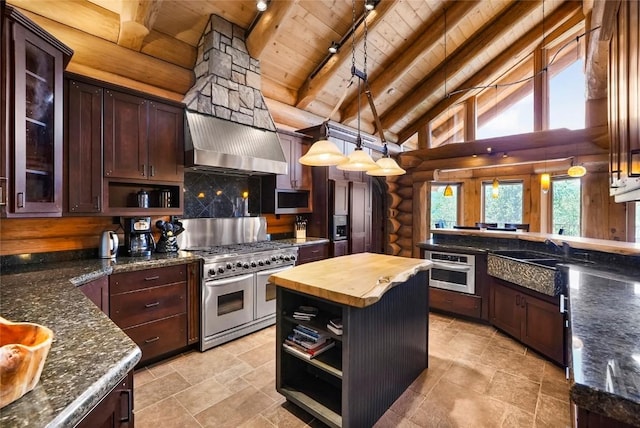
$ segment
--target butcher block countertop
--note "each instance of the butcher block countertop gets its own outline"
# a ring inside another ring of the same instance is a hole
[[[358,253],[314,262],[301,265],[270,276],[269,281],[279,286],[321,298],[332,302],[355,307],[365,307],[377,303],[389,289],[404,282],[419,272],[430,269],[432,263],[427,260],[368,253]]]

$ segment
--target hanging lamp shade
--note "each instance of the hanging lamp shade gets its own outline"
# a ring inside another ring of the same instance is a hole
[[[347,161],[347,158],[334,143],[325,139],[323,140],[319,140],[313,144],[306,154],[299,159],[299,162],[304,165],[311,166],[329,166],[338,165]]]
[[[337,169],[347,171],[367,171],[372,170],[378,168],[378,166],[373,160],[370,155],[363,151],[362,148],[356,148],[353,152],[349,154],[348,161],[337,165]]]
[[[542,191],[546,194],[549,190],[550,186],[550,174],[548,173],[543,173],[541,176],[541,187]]]
[[[370,170],[366,172],[367,175],[376,176],[393,176],[405,174],[407,171],[400,167],[395,160],[389,157],[382,157],[376,161],[377,168]]]
[[[573,165],[568,169],[567,174],[571,177],[572,177],[576,178],[584,176],[586,173],[586,169],[584,166],[580,165]]]
[[[497,178],[494,178],[493,182],[492,183],[492,189],[491,194],[492,198],[498,198],[499,196],[499,182]]]
[[[451,185],[449,184],[447,184],[444,190],[443,195],[445,197],[452,197],[453,195],[453,189]]]

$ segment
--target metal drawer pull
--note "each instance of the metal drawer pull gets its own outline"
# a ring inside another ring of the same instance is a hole
[[[155,280],[159,279],[159,276],[154,276],[152,277],[145,277],[145,281],[148,281]]]
[[[160,339],[157,335],[156,337],[148,339],[145,340],[145,343],[152,343],[159,340]]]
[[[127,422],[131,421],[133,414],[133,392],[130,388],[125,390],[121,391],[121,395],[126,393],[127,397],[127,411],[125,416],[120,418],[120,422]]]
[[[312,250],[311,252],[314,254],[316,254],[320,252],[320,250]]]
[[[146,308],[149,308],[154,307],[159,305],[159,302],[153,302],[155,303],[150,303],[145,305]]]

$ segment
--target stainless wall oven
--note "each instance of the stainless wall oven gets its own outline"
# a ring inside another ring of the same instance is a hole
[[[429,285],[432,287],[469,294],[475,294],[475,255],[449,253],[433,251],[425,252],[425,257],[433,262],[429,275]]]

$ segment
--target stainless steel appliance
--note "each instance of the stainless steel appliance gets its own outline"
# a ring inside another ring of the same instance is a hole
[[[475,294],[475,255],[449,253],[432,251],[430,252],[425,252],[425,257],[433,262],[429,275],[429,284],[431,287],[443,289],[469,294]]]
[[[294,266],[297,258],[298,248],[294,246],[268,241],[266,233],[266,219],[261,217],[245,217],[241,218],[209,219],[182,219],[185,232],[177,237],[180,248],[194,252],[204,259],[202,282],[201,321],[201,337],[200,350],[204,351],[212,347],[266,327],[275,323],[275,287],[268,282],[268,276]]]
[[[106,231],[102,233],[100,242],[99,251],[99,257],[105,259],[115,259],[117,254],[118,249],[119,241],[118,235],[113,231]]]
[[[125,218],[125,246],[130,257],[137,257],[150,256],[155,247],[155,242],[151,232],[152,230],[151,217],[133,217],[129,218]]]
[[[344,215],[334,215],[332,221],[332,240],[335,241],[346,240],[348,236],[347,235],[348,225],[347,227],[348,220],[348,216]]]

